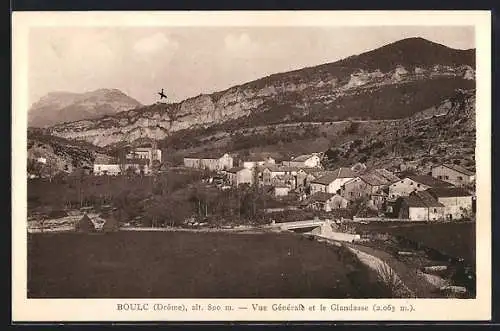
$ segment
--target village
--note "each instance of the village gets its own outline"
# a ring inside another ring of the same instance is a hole
[[[265,187],[275,197],[285,199],[293,196],[298,203],[295,207],[329,212],[344,209],[350,205],[362,203],[365,209],[366,218],[417,221],[435,221],[472,219],[475,211],[475,194],[473,190],[475,179],[474,173],[457,165],[451,164],[440,164],[433,167],[429,173],[423,174],[416,168],[390,169],[370,169],[360,162],[349,167],[342,167],[332,170],[324,170],[321,162],[322,152],[296,156],[288,160],[278,161],[267,155],[253,155],[237,162],[232,155],[225,153],[219,156],[194,156],[184,157],[183,167],[208,171],[211,175],[203,181],[222,190],[243,185]],[[161,164],[161,151],[153,145],[148,148],[138,148],[127,154],[126,164],[98,159],[94,164],[93,175],[119,175],[125,170],[152,176],[155,162]]]
[[[226,153],[217,156],[205,155],[191,155],[184,157],[183,164],[171,169],[202,171],[201,183],[206,187],[216,188],[223,191],[231,188],[258,187],[276,200],[285,202],[283,208],[275,208],[274,211],[295,210],[310,210],[331,213],[333,217],[346,216],[341,212],[349,208],[357,208],[355,219],[359,221],[453,221],[474,219],[476,198],[474,190],[475,176],[471,171],[454,164],[438,164],[425,173],[416,167],[401,165],[400,169],[369,168],[363,163],[354,164],[350,167],[342,167],[332,170],[326,170],[322,165],[323,153],[312,153],[278,161],[266,153],[254,154],[242,159],[233,154]],[[165,169],[162,165],[162,152],[153,142],[142,147],[132,149],[118,158],[100,156],[95,159],[92,169],[84,170],[85,175],[102,177],[127,175],[148,176],[161,176]],[[34,162],[46,164],[48,159],[39,156]],[[38,177],[33,174],[27,174],[32,179]]]
[[[443,291],[454,297],[474,295],[474,258],[469,250],[470,240],[463,237],[475,224],[475,174],[454,164],[437,164],[427,172],[406,164],[399,169],[371,168],[362,163],[330,170],[324,169],[322,163],[323,153],[314,153],[278,160],[265,153],[253,154],[240,159],[237,154],[226,153],[214,156],[204,154],[190,155],[183,158],[182,164],[165,167],[164,153],[153,143],[129,150],[120,157],[96,157],[92,170],[73,175],[76,181],[52,178],[32,178],[28,181],[46,181],[40,186],[46,195],[50,195],[51,186],[67,184],[61,193],[69,202],[62,208],[51,208],[49,213],[29,212],[28,231],[32,233],[47,232],[107,233],[119,231],[133,235],[134,231],[203,232],[230,232],[235,234],[268,233],[296,233],[302,237],[347,249],[380,275],[397,271],[403,274],[404,283],[414,284],[411,290],[396,289],[405,293],[396,295],[424,296],[443,295]],[[176,188],[172,193],[161,180],[167,179]],[[92,192],[83,193],[90,188],[82,186],[83,181],[92,181]],[[106,190],[115,191],[116,197],[106,198]],[[405,277],[409,270],[416,270],[416,274]],[[72,199],[71,187],[78,193]],[[46,159],[32,160],[43,164]],[[76,197],[80,203],[70,202]],[[435,285],[426,289],[429,282]]]

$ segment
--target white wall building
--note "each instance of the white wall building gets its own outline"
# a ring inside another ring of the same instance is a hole
[[[356,177],[355,173],[349,168],[339,168],[334,171],[330,173],[316,179],[312,180],[310,185],[311,189],[311,194],[318,192],[322,192],[326,193],[335,194],[340,190],[343,184]]]

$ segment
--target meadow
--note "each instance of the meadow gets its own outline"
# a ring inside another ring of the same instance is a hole
[[[32,234],[28,235],[28,298],[273,298],[367,298],[388,297],[387,289],[379,283],[376,274],[365,266],[343,247],[328,246],[295,234],[278,234],[272,233],[256,234],[200,233],[172,232],[122,232],[98,234],[56,233]]]

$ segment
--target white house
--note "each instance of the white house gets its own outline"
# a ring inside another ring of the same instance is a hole
[[[472,213],[473,198],[471,193],[464,189],[459,187],[450,187],[446,188],[435,188],[427,190],[434,198],[444,206],[444,219],[460,219],[466,217]]]
[[[246,168],[251,169],[257,166],[272,165],[274,165],[276,163],[275,159],[271,157],[264,158],[260,158],[256,157],[258,158],[251,158],[247,160],[243,161],[243,162],[242,166]]]
[[[289,176],[293,177],[293,181],[296,182],[296,178],[298,173],[300,169],[294,167],[280,166],[270,164],[259,167],[259,175],[264,185],[268,185],[274,182],[275,179],[282,179]]]
[[[233,186],[237,186],[241,184],[252,184],[253,182],[253,177],[254,175],[252,170],[247,168],[241,167],[236,167],[228,170],[227,171],[229,181]]]
[[[162,153],[160,149],[157,149],[153,147],[150,148],[146,147],[138,147],[140,148],[136,148],[131,151],[126,155],[126,159],[144,159],[149,160],[151,164],[153,161],[157,161],[161,162],[162,158]]]
[[[414,221],[428,221],[443,219],[444,205],[438,201],[426,191],[416,191],[407,196],[397,198],[396,206],[398,213],[398,218],[407,219]]]
[[[294,167],[299,167],[299,168],[303,167],[310,168],[320,168],[322,167],[321,163],[321,159],[319,155],[316,153],[312,153],[314,154],[308,154],[302,155],[295,157],[288,161],[284,161],[281,163],[285,166]]]
[[[233,158],[228,154],[226,153],[219,157],[184,157],[184,165],[185,167],[201,169],[207,169],[212,171],[227,170],[233,168]]]
[[[311,190],[311,194],[318,192],[322,192],[326,193],[335,194],[340,190],[343,184],[357,176],[350,168],[345,168],[341,167],[330,173],[313,180],[311,182],[310,186]]]
[[[432,168],[432,177],[436,178],[443,181],[450,183],[456,186],[462,186],[470,184],[474,182],[475,178],[475,174],[471,171],[457,165],[449,164],[442,164]]]
[[[437,179],[430,176],[422,175],[410,175],[396,181],[389,186],[389,199],[395,200],[399,197],[404,196],[409,196],[413,192],[418,191],[422,191],[426,190],[430,188],[443,187],[449,187],[453,185]]]
[[[115,176],[121,174],[121,168],[119,164],[115,163],[107,163],[109,164],[101,163],[94,163],[93,170],[94,175],[111,175]]]

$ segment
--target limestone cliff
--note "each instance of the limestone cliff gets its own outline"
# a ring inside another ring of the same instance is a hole
[[[280,123],[304,120],[325,121],[359,118],[372,119],[404,118],[429,107],[449,97],[458,88],[474,88],[474,50],[456,50],[418,38],[411,38],[336,62],[290,72],[277,74],[209,95],[200,95],[175,104],[156,104],[118,113],[111,116],[56,125],[49,129],[49,134],[69,139],[82,140],[98,146],[110,146],[143,138],[164,139],[173,133],[181,130],[212,126],[235,121],[241,125],[253,126],[271,122]]]

